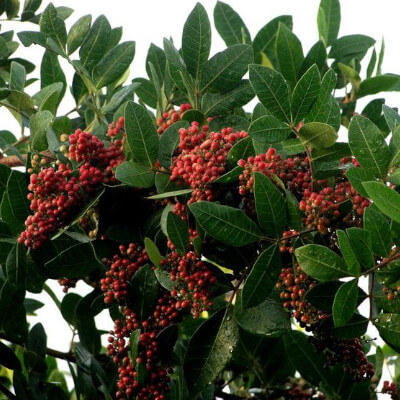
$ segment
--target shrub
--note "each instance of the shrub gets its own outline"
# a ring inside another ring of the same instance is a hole
[[[171,39],[164,39],[163,49],[151,44],[146,61],[147,77],[127,81],[136,43],[121,42],[121,28],[112,28],[105,17],[82,16],[67,32],[65,21],[73,10],[50,4],[39,14],[40,0],[27,0],[20,11],[19,0],[3,0],[0,11],[9,20],[34,22],[37,30],[0,33],[0,105],[7,108],[22,128],[19,136],[5,130],[0,132],[0,267],[0,390],[4,399],[140,399],[144,400],[227,399],[375,399],[379,391],[398,399],[397,374],[391,382],[380,383],[385,357],[398,373],[400,347],[400,178],[400,115],[380,98],[373,99],[361,111],[356,103],[361,97],[400,89],[400,75],[382,73],[383,45],[378,57],[374,39],[364,35],[338,36],[340,17],[339,0],[321,0],[318,12],[319,39],[305,55],[301,42],[292,30],[292,17],[280,15],[266,24],[253,39],[240,16],[227,4],[218,1],[214,10],[214,24],[228,48],[210,57],[211,27],[205,8],[197,3],[183,27],[182,46],[179,50]],[[31,326],[28,317],[44,305],[28,296],[45,290],[49,293],[74,333],[70,350],[65,353],[47,347],[45,330],[41,323]],[[35,64],[12,56],[19,44],[45,49],[40,68],[40,91],[29,96]],[[96,326],[95,316],[107,309],[115,327],[108,333]],[[57,111],[68,86],[76,103],[68,115]],[[75,388],[67,389],[64,366],[59,371],[57,359],[67,361]],[[60,301],[47,284],[48,280],[58,280],[65,292]],[[68,61],[75,73],[68,83],[62,67]],[[91,290],[86,296],[73,289],[79,280]],[[367,336],[368,326],[375,326],[381,338]],[[339,128],[347,140],[337,142]],[[367,315],[358,306],[369,302]]]

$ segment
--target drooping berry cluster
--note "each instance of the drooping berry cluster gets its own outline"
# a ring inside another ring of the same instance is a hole
[[[305,326],[312,326],[323,320],[327,319],[328,315],[317,309],[304,298],[308,290],[312,288],[317,282],[302,271],[298,264],[293,267],[291,266],[282,268],[276,287],[281,290],[280,297],[284,302],[283,307],[292,313],[293,317],[300,323]]]
[[[161,360],[159,356],[160,348],[157,336],[161,330],[180,320],[180,313],[174,308],[175,301],[168,293],[164,293],[159,299],[153,313],[141,322],[135,313],[127,306],[121,307],[122,318],[115,320],[115,326],[108,339],[109,344],[107,348],[108,355],[112,357],[114,363],[118,365],[118,376],[116,398],[121,400],[130,399],[137,399],[146,400],[150,398],[157,400],[164,400],[164,393],[169,390],[168,384],[170,379],[168,375],[169,369]],[[133,361],[130,357],[131,344],[129,339],[132,333],[140,328],[140,334],[137,349],[137,357]]]
[[[375,373],[373,364],[369,362],[362,348],[362,344],[359,338],[347,339],[338,339],[326,333],[322,331],[315,331],[313,336],[310,337],[310,341],[314,344],[318,352],[323,352],[327,359],[326,366],[327,368],[339,364],[343,364],[343,371],[353,376],[354,381],[370,380]]]
[[[300,210],[304,212],[304,222],[308,229],[316,229],[323,234],[327,233],[329,228],[338,226],[343,227],[360,226],[362,222],[362,217],[365,209],[370,204],[369,200],[360,195],[349,182],[343,178],[339,178],[333,187],[328,186],[323,188],[318,192],[307,190],[304,192],[303,199],[299,202]]]
[[[77,279],[63,278],[59,278],[58,281],[59,285],[63,287],[63,292],[67,294],[70,288],[75,288],[78,280]]]
[[[212,304],[209,298],[211,288],[216,282],[216,278],[208,267],[206,263],[197,256],[194,251],[189,251],[184,254],[180,254],[174,250],[167,255],[166,260],[162,260],[162,264],[170,273],[171,279],[175,284],[171,294],[177,300],[175,306],[178,310],[183,309],[189,309],[196,319],[201,312],[207,310]]]
[[[113,256],[112,260],[104,260],[104,263],[110,268],[105,272],[105,277],[100,280],[101,289],[104,293],[105,297],[105,303],[109,304],[115,301],[120,302],[125,300],[128,294],[128,285],[131,278],[140,267],[148,263],[149,260],[146,249],[140,245],[135,243],[130,243],[127,249],[125,246],[121,245],[119,249],[120,253]]]
[[[392,400],[399,400],[400,398],[399,393],[399,389],[398,384],[393,382],[391,383],[388,381],[384,381],[382,389],[382,393],[390,395]]]
[[[75,173],[70,163],[64,164],[58,161],[51,162],[47,159],[39,163],[39,157],[35,155],[32,163],[34,167],[40,166],[39,171],[29,170],[31,174],[30,179],[28,199],[30,200],[30,209],[35,213],[28,217],[25,223],[26,227],[18,239],[19,243],[24,243],[27,247],[38,248],[49,236],[53,232],[72,220],[84,200],[88,195],[96,190],[101,183],[115,183],[114,168],[124,160],[122,148],[122,138],[116,138],[110,135],[110,141],[106,144],[90,133],[78,130],[67,138],[69,143],[61,147],[71,162],[80,163]],[[123,119],[119,120],[118,125],[123,125]]]
[[[233,128],[225,128],[218,132],[212,132],[208,135],[208,126],[204,125],[200,128],[198,122],[193,122],[188,129],[181,128],[179,132],[180,137],[179,150],[179,154],[173,159],[173,163],[170,167],[171,173],[170,179],[179,183],[184,182],[193,189],[192,196],[188,204],[202,200],[212,201],[214,196],[210,184],[220,176],[226,172],[226,168],[227,154],[235,142],[248,136],[246,132],[233,132]]]
[[[183,114],[190,109],[191,109],[191,105],[189,103],[185,103],[180,105],[179,110],[174,110],[176,109],[172,108],[167,112],[164,112],[161,117],[157,119],[157,125],[159,128],[157,129],[157,133],[161,135],[169,126],[178,121],[180,121]]]
[[[275,148],[269,148],[265,154],[260,154],[254,157],[250,157],[246,160],[243,159],[239,160],[238,165],[243,168],[243,172],[239,177],[239,193],[244,196],[253,190],[254,182],[254,172],[259,172],[271,178],[272,174],[277,176],[285,185],[287,189],[291,190],[295,194],[299,194],[310,187],[312,178],[309,168],[308,158],[305,156],[298,156],[294,158],[283,159],[281,155],[277,153]]]
[[[170,292],[160,287],[160,296],[154,309],[148,316],[141,320],[127,302],[129,294],[129,281],[138,270],[149,262],[146,250],[138,244],[131,244],[127,247],[121,245],[119,254],[114,255],[112,260],[103,260],[109,268],[100,284],[105,296],[104,301],[108,303],[117,302],[123,318],[115,320],[115,327],[109,338],[108,353],[118,366],[118,391],[115,396],[119,399],[146,399],[164,400],[164,393],[169,390],[169,374],[172,370],[159,358],[160,346],[157,336],[161,330],[182,320],[184,316],[190,313],[195,317],[212,305],[209,299],[211,285],[216,284],[216,279],[203,261],[191,250],[184,254],[178,254],[169,240],[170,251],[166,258],[161,261],[161,265],[164,270],[169,272],[171,279],[175,284]],[[138,354],[136,360],[131,360],[129,356],[131,348],[129,341],[132,332],[140,328],[140,336],[138,346]],[[189,231],[191,239],[196,235],[196,231]]]

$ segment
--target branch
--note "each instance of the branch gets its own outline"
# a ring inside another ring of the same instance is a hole
[[[362,273],[361,275],[366,276],[373,272],[374,272],[396,260],[400,259],[400,253],[398,253],[393,256],[387,259],[383,262],[379,264],[377,264],[373,267]]]
[[[54,349],[48,348],[46,348],[46,354],[53,357],[67,361],[71,362],[76,363],[76,359],[73,353],[71,352],[62,352]],[[2,339],[19,346],[24,347],[23,343],[19,341],[10,339],[4,334],[0,333],[0,339]]]
[[[4,157],[0,158],[0,164],[7,166],[11,168],[16,167],[25,166],[25,165],[20,158],[14,155],[10,155],[12,156]],[[25,158],[27,157],[23,155],[22,157]]]
[[[11,392],[0,382],[0,392],[1,392],[5,395],[7,399],[12,400],[17,400],[17,397]]]
[[[219,391],[215,393],[215,396],[224,400],[243,400],[247,398],[228,393],[222,392],[223,391]]]

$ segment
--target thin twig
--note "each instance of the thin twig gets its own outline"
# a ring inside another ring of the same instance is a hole
[[[362,273],[363,276],[366,276],[373,272],[374,272],[381,268],[386,266],[392,262],[396,260],[400,259],[400,253],[398,253],[393,256],[389,258],[385,261],[379,264],[377,264],[373,267]]]
[[[15,155],[13,155],[9,156],[0,158],[0,164],[3,165],[7,166],[11,168],[16,167],[25,166],[25,165],[19,157]],[[24,158],[26,158],[25,154],[21,156]]]
[[[46,349],[45,353],[50,356],[67,361],[71,362],[76,363],[76,359],[73,353],[71,352],[63,352],[50,348],[46,348]],[[5,334],[0,333],[0,339],[2,339],[19,346],[24,347],[23,343],[19,341],[12,339],[8,338]]]

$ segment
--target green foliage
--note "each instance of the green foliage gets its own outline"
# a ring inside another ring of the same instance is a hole
[[[77,15],[71,23],[66,22],[74,10],[35,0],[0,2],[1,27],[0,40],[0,104],[20,128],[20,133],[0,130],[0,391],[6,398],[27,400],[136,398],[142,396],[150,399],[201,400],[220,398],[292,398],[290,392],[303,389],[305,398],[322,392],[327,400],[376,400],[384,361],[394,371],[393,382],[399,383],[400,326],[398,289],[400,280],[400,117],[396,108],[373,96],[363,109],[357,100],[380,93],[400,90],[400,75],[383,72],[384,41],[379,52],[374,39],[362,34],[340,35],[341,6],[338,0],[321,0],[316,15],[318,34],[305,54],[300,31],[288,14],[272,18],[255,32],[229,4],[217,1],[211,21],[204,6],[197,2],[182,27],[182,42],[164,37],[162,48],[152,43],[146,55],[144,77],[130,76],[136,46],[134,41],[121,42],[122,28],[112,27],[106,16]],[[45,326],[32,320],[45,304],[31,297],[44,291],[49,294],[72,333],[71,348],[65,353],[51,348]],[[108,343],[96,316],[109,314],[115,325]],[[38,67],[22,57],[25,46],[44,53]],[[212,55],[211,23],[227,47]],[[51,279],[74,291],[60,296],[52,291]],[[379,339],[365,337],[371,324],[379,331]],[[70,96],[75,108],[64,115],[65,97]],[[75,142],[72,131],[92,133]],[[21,22],[14,31],[6,30],[9,22]],[[69,372],[55,358],[68,361]],[[360,304],[368,301],[367,314]]]

